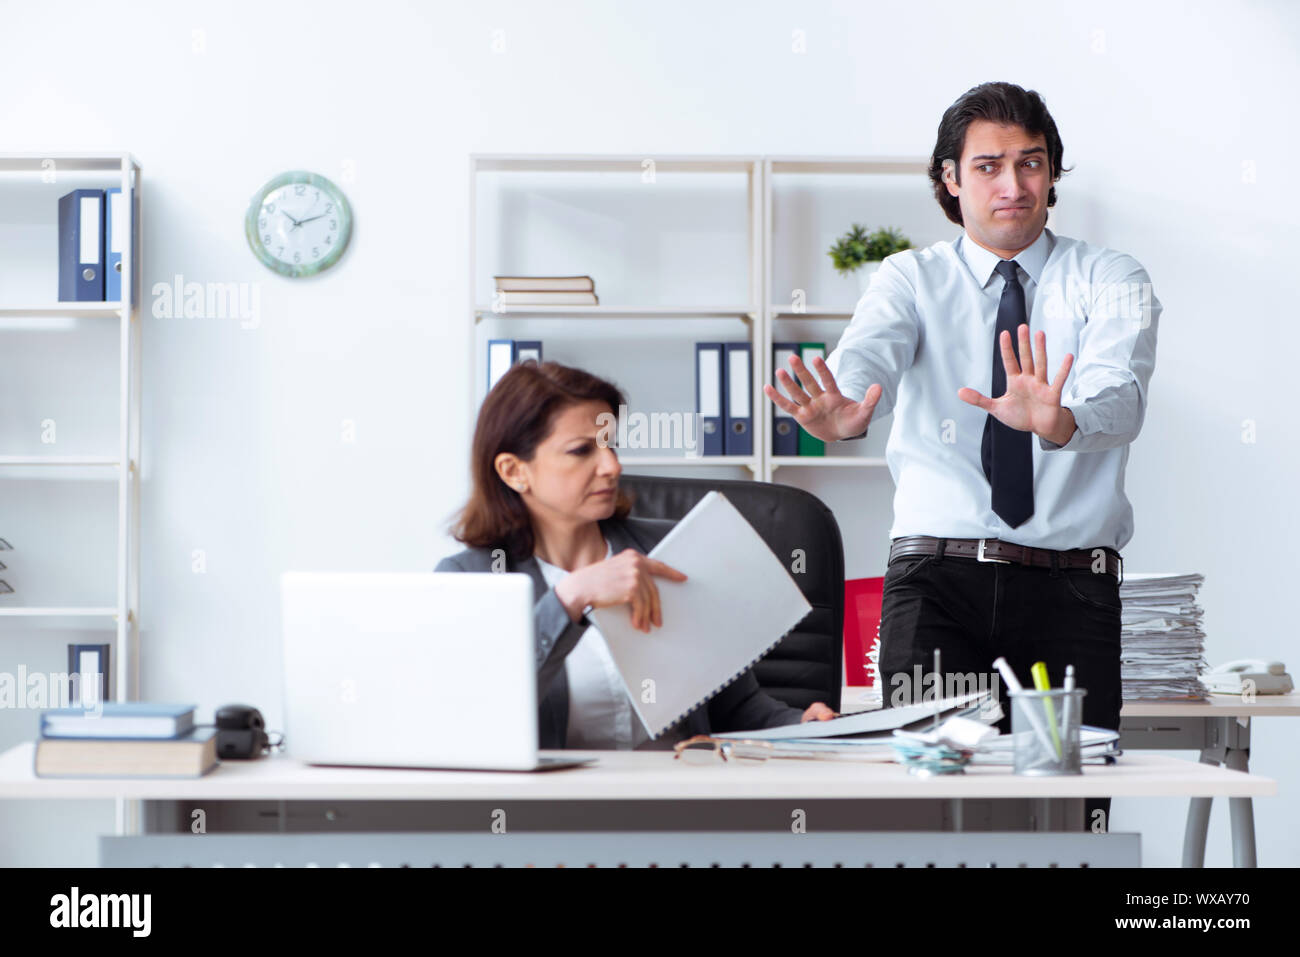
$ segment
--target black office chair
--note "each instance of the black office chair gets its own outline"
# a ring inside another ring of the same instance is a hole
[[[679,520],[710,490],[720,491],[750,523],[788,570],[794,565],[793,551],[803,549],[804,571],[792,574],[813,609],[772,651],[755,665],[754,673],[760,686],[768,693],[794,707],[805,708],[819,700],[838,710],[843,674],[844,558],[842,540],[837,522],[829,508],[811,493],[793,487],[763,482],[631,475],[625,473],[619,481],[633,496],[632,516]]]

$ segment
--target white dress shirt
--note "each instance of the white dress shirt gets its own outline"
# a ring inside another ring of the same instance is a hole
[[[1154,363],[1160,305],[1151,290],[1148,274],[1132,256],[1055,234],[1045,227],[1033,244],[1016,255],[1032,342],[1039,329],[1046,333],[1047,381],[1052,383],[1067,352],[1075,357],[1060,400],[1072,411],[1078,429],[1064,446],[1040,437],[1031,443],[1034,475],[1034,513],[1027,521],[1012,529],[992,510],[990,485],[981,465],[981,442],[988,413],[957,397],[963,385],[990,397],[997,313],[1004,282],[994,269],[1001,258],[961,234],[956,240],[891,255],[883,261],[828,362],[843,395],[860,401],[871,384],[880,383],[883,392],[872,419],[895,412],[885,455],[896,486],[891,538],[908,535],[997,539],[1046,549],[1124,547],[1133,536],[1133,511],[1122,486],[1130,446],[1143,422]]]
[[[569,689],[569,707],[565,747],[583,749],[630,750],[650,739],[633,709],[615,662],[600,631],[593,625],[587,629],[564,661]],[[570,573],[535,556],[546,584],[552,588]],[[607,558],[612,556],[612,545],[607,545]]]

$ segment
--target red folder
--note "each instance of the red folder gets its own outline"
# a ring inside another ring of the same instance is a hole
[[[871,686],[873,682],[868,666],[868,655],[878,643],[884,577],[845,580],[844,634],[845,684],[849,686]]]

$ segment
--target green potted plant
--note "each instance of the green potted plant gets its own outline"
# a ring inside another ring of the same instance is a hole
[[[869,235],[863,226],[855,223],[851,229],[836,241],[828,251],[836,270],[842,275],[856,274],[859,281],[860,292],[865,292],[881,261],[895,252],[912,248],[910,241],[898,229],[881,227]]]

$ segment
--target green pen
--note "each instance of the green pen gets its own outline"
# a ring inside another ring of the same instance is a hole
[[[1058,761],[1062,759],[1061,746],[1055,715],[1055,710],[1049,698],[1045,698],[1043,702],[1056,755]],[[1040,661],[1031,665],[1031,674],[1036,690],[1043,692],[1051,690],[1050,683],[1045,662]]]

